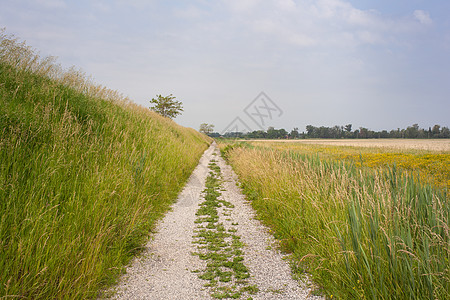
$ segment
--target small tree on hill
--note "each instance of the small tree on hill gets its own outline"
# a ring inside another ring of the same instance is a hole
[[[155,106],[151,106],[150,109],[165,117],[167,117],[171,119],[175,118],[178,114],[179,116],[183,110],[182,106],[182,102],[175,100],[176,97],[171,94],[165,97],[158,95],[157,94],[157,98],[154,98],[149,102]]]

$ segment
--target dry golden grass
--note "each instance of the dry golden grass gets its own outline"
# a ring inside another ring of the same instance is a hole
[[[309,144],[328,145],[333,146],[343,146],[366,147],[377,147],[408,150],[421,150],[445,152],[450,152],[450,139],[306,139],[302,140],[275,140],[279,142]],[[274,142],[274,140],[257,140],[260,142]]]
[[[320,156],[323,159],[328,159],[346,162],[361,167],[368,167],[372,168],[396,166],[402,170],[418,175],[421,181],[432,183],[437,186],[446,187],[450,187],[450,153],[446,151],[426,150],[407,148],[381,147],[369,147],[369,143],[364,146],[348,146],[324,144],[324,143],[311,144],[302,142],[282,142],[278,140],[273,142],[265,141],[251,141],[250,144],[259,147],[275,149],[286,151],[291,151],[303,154],[312,154]]]

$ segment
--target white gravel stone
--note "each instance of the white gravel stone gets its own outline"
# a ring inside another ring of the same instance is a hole
[[[234,227],[244,243],[244,263],[247,267],[251,276],[248,281],[250,285],[256,284],[259,289],[257,294],[250,296],[254,299],[322,299],[316,296],[311,296],[310,291],[306,284],[298,282],[292,279],[289,265],[283,258],[282,254],[270,247],[275,241],[262,224],[254,218],[255,213],[236,185],[237,178],[230,166],[226,164],[220,155],[215,142],[204,154],[177,201],[156,228],[156,232],[147,245],[143,255],[133,261],[119,284],[115,288],[116,293],[111,299],[213,299],[210,295],[210,291],[203,285],[208,282],[201,279],[192,271],[204,268],[204,263],[197,256],[190,254],[196,251],[196,245],[192,244],[196,218],[195,214],[202,200],[202,192],[205,188],[205,180],[209,173],[208,164],[214,157],[221,169],[223,181],[222,198],[235,205],[229,218],[238,225]]]

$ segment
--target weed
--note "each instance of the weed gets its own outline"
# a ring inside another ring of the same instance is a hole
[[[248,286],[244,280],[250,276],[247,268],[243,262],[243,253],[241,249],[244,245],[240,241],[240,237],[236,235],[236,229],[227,229],[220,221],[220,215],[224,216],[225,212],[229,212],[234,206],[227,201],[221,198],[220,168],[213,159],[209,165],[211,171],[206,180],[204,195],[204,199],[196,213],[197,217],[196,223],[200,224],[207,223],[206,226],[199,225],[194,236],[194,243],[198,245],[205,245],[205,247],[197,247],[198,252],[194,253],[202,260],[206,261],[206,268],[199,273],[199,278],[210,282],[204,286],[212,287],[212,296],[217,299],[232,298],[240,298],[243,293],[252,293],[257,289],[253,286]]]

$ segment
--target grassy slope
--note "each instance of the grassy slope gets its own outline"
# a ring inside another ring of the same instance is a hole
[[[0,55],[0,298],[6,295],[37,299],[60,298],[73,298],[82,299],[97,296],[99,290],[113,282],[122,269],[144,241],[155,222],[176,198],[209,142],[208,138],[191,129],[182,127],[142,107],[121,101],[102,100],[88,91],[96,87],[75,82],[64,83],[65,74],[56,80],[42,74],[42,69],[28,67],[37,64],[29,59],[22,64],[12,64],[12,52],[22,48],[2,35]],[[30,51],[20,59],[30,58]]]
[[[301,154],[290,151],[234,146],[224,150],[229,161],[239,176],[245,192],[263,221],[272,228],[285,250],[292,252],[298,271],[306,270],[323,289],[326,295],[341,299],[450,299],[450,237],[449,230],[450,208],[446,191],[419,184],[410,175],[397,173],[394,169],[387,170],[355,167],[347,165],[313,155]]]

